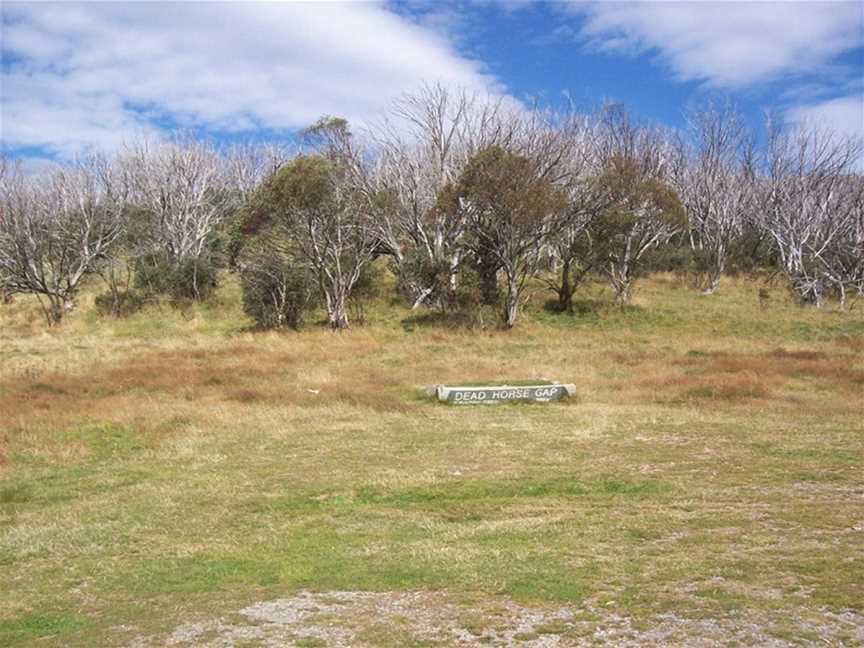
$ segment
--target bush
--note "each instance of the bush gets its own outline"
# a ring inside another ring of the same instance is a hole
[[[455,289],[448,288],[441,303],[446,321],[457,327],[486,329],[502,323],[502,308],[485,302],[488,295],[484,295],[484,289],[488,289],[488,284],[484,285],[484,278],[478,273],[475,265],[471,263],[465,263],[460,268],[458,279]]]
[[[134,287],[148,296],[167,295],[178,301],[187,300],[204,301],[210,296],[218,285],[219,271],[215,264],[206,257],[188,257],[177,260],[162,254],[149,254],[136,258]]]
[[[130,290],[125,290],[114,293],[107,291],[96,296],[95,301],[95,306],[98,313],[103,316],[124,317],[131,315],[140,310],[145,305],[145,297],[138,292]]]
[[[443,260],[436,262],[432,260],[421,250],[410,250],[404,257],[398,267],[393,268],[397,278],[397,289],[399,293],[409,304],[413,305],[425,290],[431,290],[424,298],[422,303],[430,304],[439,303],[444,299],[449,288],[450,266],[449,262]]]
[[[668,272],[679,275],[694,275],[698,276],[704,273],[708,267],[708,261],[707,254],[701,251],[692,249],[688,243],[682,241],[678,244],[669,243],[653,248],[646,253],[640,271],[642,275],[658,272]]]
[[[273,254],[259,257],[245,261],[240,275],[243,298],[243,310],[255,320],[258,326],[265,328],[277,328],[290,327],[296,329],[302,325],[305,314],[317,305],[318,285],[314,275],[309,269]]]
[[[383,286],[385,282],[385,269],[375,262],[364,265],[348,299],[348,306],[351,320],[354,324],[363,325],[367,322],[366,303],[381,296]]]

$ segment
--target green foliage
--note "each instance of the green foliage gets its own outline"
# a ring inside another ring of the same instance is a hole
[[[279,328],[288,327],[297,329],[302,325],[304,317],[317,303],[318,285],[316,277],[307,267],[274,253],[261,253],[246,261],[240,275],[243,294],[243,311],[253,318],[260,328]]]
[[[681,275],[705,273],[709,268],[709,262],[708,253],[700,250],[693,250],[687,242],[682,241],[675,243],[671,242],[664,245],[657,246],[646,253],[643,261],[638,268],[638,275],[644,275],[654,272],[670,272]]]
[[[327,115],[320,118],[314,123],[301,131],[300,135],[306,142],[317,145],[331,142],[335,140],[345,140],[350,138],[351,134],[347,119]]]
[[[500,310],[495,303],[489,303],[489,292],[490,288],[488,281],[484,287],[484,277],[479,273],[475,263],[463,263],[460,267],[456,287],[447,286],[444,293],[444,298],[442,302],[442,309],[446,316],[446,323],[459,327],[476,328],[485,328],[500,319]]]
[[[332,208],[335,197],[331,175],[334,171],[333,165],[323,157],[316,155],[304,155],[296,158],[279,169],[266,183],[261,199],[276,212],[282,215],[289,215],[297,211],[324,211]]]
[[[735,238],[730,247],[726,271],[729,275],[751,274],[766,270],[778,270],[782,267],[778,260],[778,255],[771,239],[765,232],[753,227],[747,227],[741,236]]]
[[[502,224],[508,228],[499,234],[534,228],[540,220],[566,207],[566,197],[563,191],[539,173],[535,162],[529,158],[495,146],[490,146],[477,153],[468,163],[458,183],[449,198],[469,203],[478,226],[483,230],[482,234],[494,237],[492,243],[501,244],[506,242],[493,234]]]
[[[603,211],[594,226],[600,229],[606,240],[612,241],[629,236],[637,224],[647,216],[654,218],[664,225],[675,227],[684,227],[687,223],[686,213],[674,189],[654,177],[645,176],[635,160],[622,156],[618,156],[613,158],[607,170],[601,177],[601,182],[612,198],[610,207]]]
[[[176,260],[163,253],[154,253],[138,257],[134,263],[135,274],[134,279],[134,287],[146,296],[166,295],[178,301],[184,300],[203,301],[209,297],[218,285],[219,271],[215,263],[208,257],[188,257]]]
[[[400,264],[392,269],[397,278],[397,291],[412,305],[419,295],[419,290],[430,289],[429,293],[423,301],[428,304],[435,304],[440,303],[445,299],[449,289],[450,267],[450,262],[445,259],[436,260],[431,258],[424,250],[417,248],[408,251],[404,256]]]

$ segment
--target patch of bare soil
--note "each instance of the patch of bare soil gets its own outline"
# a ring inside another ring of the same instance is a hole
[[[686,619],[673,614],[658,615],[648,623],[635,623],[629,618],[589,606],[563,607],[524,607],[507,598],[486,599],[474,606],[455,601],[438,592],[354,592],[338,591],[321,593],[301,592],[290,598],[255,603],[226,618],[185,623],[164,637],[139,638],[130,645],[139,648],[158,646],[233,648],[243,646],[360,648],[378,646],[426,646],[559,648],[606,645],[622,647],[658,646],[698,648],[729,645],[773,647],[798,646],[843,646],[864,645],[864,615],[849,611],[841,614],[823,613],[818,623],[806,622],[792,623],[786,618],[782,634],[771,631],[771,622],[761,622],[740,614],[716,619]]]

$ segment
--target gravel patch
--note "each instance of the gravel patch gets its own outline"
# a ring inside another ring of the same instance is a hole
[[[591,605],[529,607],[500,596],[484,599],[479,607],[455,602],[443,592],[356,592],[340,591],[316,593],[303,591],[291,597],[251,604],[229,617],[183,624],[164,637],[139,637],[131,644],[137,648],[160,646],[215,648],[236,648],[252,646],[271,648],[307,647],[352,648],[411,645],[469,647],[577,648],[606,645],[627,648],[644,646],[702,648],[733,645],[778,648],[789,646],[864,646],[864,615],[854,612],[824,613],[817,623],[801,621],[795,625],[802,634],[787,640],[770,633],[770,621],[749,618],[746,613],[716,619],[691,619],[672,614],[657,615],[646,624]]]

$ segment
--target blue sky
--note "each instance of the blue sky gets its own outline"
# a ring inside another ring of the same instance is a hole
[[[544,2],[487,0],[472,2],[389,2],[223,3],[187,2],[3,3],[0,102],[0,143],[5,153],[31,160],[69,158],[92,149],[113,150],[135,136],[161,137],[180,127],[220,139],[286,137],[324,113],[344,116],[357,125],[373,120],[393,98],[426,82],[439,82],[558,107],[570,100],[587,111],[607,100],[622,101],[639,117],[680,127],[686,108],[712,97],[730,97],[756,125],[765,109],[788,121],[811,119],[843,131],[864,135],[864,2]]]

